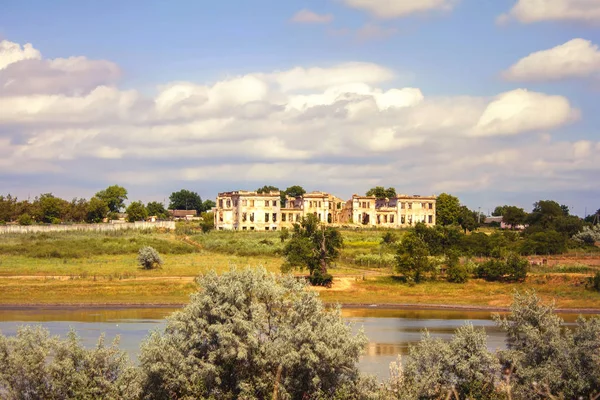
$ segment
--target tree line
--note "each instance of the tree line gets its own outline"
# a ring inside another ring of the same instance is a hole
[[[343,320],[340,307],[325,307],[316,292],[307,290],[302,282],[290,275],[274,275],[263,269],[244,269],[221,274],[210,273],[198,278],[200,289],[182,310],[169,316],[164,329],[152,332],[141,344],[137,365],[132,365],[116,343],[106,345],[102,336],[94,348],[86,349],[73,330],[65,339],[52,337],[42,328],[20,327],[15,337],[0,336],[0,397],[8,399],[182,399],[365,400],[464,399],[505,400],[598,398],[600,394],[600,318],[581,319],[571,328],[533,293],[515,294],[509,315],[494,317],[497,326],[506,333],[506,350],[489,351],[485,330],[468,324],[457,329],[449,341],[432,338],[426,330],[420,341],[410,346],[406,362],[393,363],[390,368],[390,378],[380,383],[359,371],[358,362],[368,340],[361,329],[357,332]]]
[[[48,193],[37,196],[32,200],[21,200],[10,195],[0,195],[0,223],[18,223],[22,225],[29,225],[35,223],[57,224],[62,223],[99,223],[106,219],[118,219],[121,212],[125,211],[128,221],[132,222],[145,220],[149,216],[155,216],[159,219],[169,219],[168,210],[196,210],[198,214],[209,211],[217,204],[211,200],[202,201],[201,197],[195,192],[184,189],[170,194],[168,209],[160,202],[152,201],[145,204],[140,201],[133,201],[126,207],[125,202],[128,198],[128,192],[123,186],[113,185],[99,191],[91,199],[75,198],[69,201]]]

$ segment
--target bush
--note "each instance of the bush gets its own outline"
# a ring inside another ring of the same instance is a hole
[[[571,238],[581,244],[589,245],[593,245],[597,242],[600,242],[600,225],[596,225],[592,227],[584,226],[583,231],[576,234]]]
[[[468,281],[470,273],[469,272],[466,265],[459,263],[458,264],[449,266],[447,272],[448,281],[454,283],[465,283]]]
[[[118,399],[127,398],[128,388],[135,383],[132,369],[128,364],[126,353],[118,350],[116,341],[110,348],[104,345],[103,337],[100,338],[96,347],[90,350],[84,348],[76,334],[72,330],[64,341],[50,336],[47,330],[43,328],[21,327],[14,338],[0,335],[0,399]]]
[[[168,318],[164,332],[154,332],[142,346],[140,361],[140,391],[144,399],[272,399],[275,386],[280,399],[293,399],[334,398],[338,388],[352,386],[362,380],[356,365],[367,341],[362,331],[353,336],[352,328],[343,321],[340,308],[325,308],[317,293],[306,290],[305,285],[291,276],[279,276],[262,269],[233,271],[220,275],[211,272],[198,280],[202,290],[192,296],[190,304]]]
[[[509,256],[503,259],[492,259],[479,265],[476,271],[477,276],[488,281],[524,281],[528,272],[529,262],[525,259],[515,254],[510,254]]]
[[[537,232],[528,236],[523,242],[521,248],[521,254],[527,255],[536,254],[550,255],[553,254],[560,254],[565,252],[567,248],[567,241],[565,236],[553,230]]]
[[[142,268],[147,269],[152,269],[156,267],[160,267],[163,263],[163,262],[158,252],[152,247],[148,246],[141,248],[138,253],[138,263]]]
[[[600,292],[600,272],[596,272],[596,274],[592,277],[587,278],[587,282],[586,285],[589,289],[594,290]]]
[[[18,220],[18,224],[27,226],[28,225],[32,225],[33,221],[32,217],[29,214],[25,213],[19,216]]]
[[[382,240],[384,244],[392,244],[397,242],[398,241],[398,237],[395,233],[388,231],[382,236]]]
[[[354,263],[364,266],[377,268],[392,267],[395,265],[395,258],[394,254],[376,254],[368,253],[366,254],[359,254],[354,257]]]
[[[324,286],[329,287],[331,286],[333,281],[333,277],[331,274],[327,273],[323,273],[319,271],[315,271],[312,275],[309,276],[309,282],[314,286]]]

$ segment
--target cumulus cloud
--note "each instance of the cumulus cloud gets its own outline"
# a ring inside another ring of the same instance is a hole
[[[600,166],[594,155],[599,148],[597,143],[581,138],[559,144],[552,141],[553,131],[577,119],[578,112],[565,97],[519,89],[490,98],[481,96],[432,96],[417,87],[395,85],[396,72],[378,64],[352,62],[326,66],[296,67],[285,70],[251,72],[213,82],[168,82],[157,87],[155,93],[143,93],[100,84],[87,92],[74,92],[66,81],[61,93],[4,93],[0,98],[0,166],[4,179],[32,173],[57,177],[63,182],[84,180],[101,188],[106,182],[160,187],[168,182],[211,182],[233,189],[241,185],[299,183],[309,188],[329,190],[342,195],[373,185],[397,186],[400,191],[428,194],[442,189],[451,191],[507,184],[515,190],[528,190],[537,186],[529,182],[545,175],[562,185],[577,171],[583,170],[598,173]],[[9,66],[32,61],[50,63],[55,60],[23,59],[24,47],[19,46]],[[78,66],[84,76],[95,69],[88,62]],[[38,70],[30,69],[31,78],[35,79]],[[79,74],[68,74],[78,84]],[[511,134],[511,142],[500,139]]]
[[[596,23],[600,22],[600,3],[596,0],[519,0],[508,13],[501,15],[498,19],[498,23],[505,23],[513,19],[517,20],[523,23],[532,23],[546,21],[571,21],[589,23]]]
[[[402,17],[412,14],[433,11],[451,11],[456,5],[459,0],[404,0],[400,1],[384,0],[342,0],[347,6],[366,11],[379,18],[386,19]]]
[[[504,79],[515,81],[553,81],[571,78],[583,78],[595,75],[600,75],[600,51],[598,47],[588,40],[577,38],[555,47],[551,49],[535,52],[520,60],[503,73]]]
[[[311,24],[325,24],[333,21],[333,15],[329,14],[319,14],[308,9],[304,9],[297,12],[291,19],[291,21],[296,23]]]
[[[76,57],[49,59],[42,59],[41,53],[30,44],[25,44],[22,48],[19,44],[3,40],[0,44],[0,96],[15,95],[44,94],[79,94],[86,93],[101,85],[110,85],[115,83],[120,76],[120,70],[115,63],[103,60],[90,60],[85,57]]]
[[[577,119],[579,115],[578,111],[572,108],[568,100],[561,96],[552,96],[541,93],[531,92],[523,89],[519,89],[501,94],[489,104],[481,116],[473,132],[474,135],[486,136],[501,135],[513,135],[526,132],[544,130],[556,128]]]

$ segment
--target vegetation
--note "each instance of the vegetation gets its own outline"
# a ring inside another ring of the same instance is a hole
[[[288,271],[294,268],[307,268],[310,273],[310,279],[313,284],[324,285],[331,283],[332,277],[327,271],[333,261],[334,261],[340,256],[340,250],[343,245],[343,239],[339,230],[319,223],[315,215],[308,215],[302,219],[301,224],[294,224],[294,231],[291,238],[284,248],[283,253],[286,258],[286,262],[282,267],[283,271]]]
[[[395,188],[391,187],[387,189],[381,186],[377,186],[375,187],[370,189],[366,192],[366,196],[375,196],[377,199],[396,198],[397,196]]]
[[[200,226],[203,233],[207,233],[214,229],[215,226],[214,221],[214,213],[210,212],[204,212],[200,215],[201,219]]]
[[[112,185],[105,189],[96,193],[95,197],[96,197],[105,202],[110,212],[117,213],[124,207],[124,201],[127,200],[127,190],[120,186],[116,185]]]
[[[495,258],[481,264],[477,268],[476,273],[478,277],[490,281],[524,281],[526,277],[529,266],[529,262],[515,254],[511,254],[505,258]]]
[[[140,360],[141,391],[147,399],[181,398],[258,399],[271,398],[276,391],[276,398],[287,399],[317,398],[318,394],[332,399],[338,388],[358,383],[359,375],[356,364],[366,342],[365,336],[361,333],[353,337],[350,327],[343,322],[339,308],[325,309],[316,293],[305,290],[304,285],[289,276],[276,276],[260,269],[254,270],[233,271],[219,276],[213,273],[200,278],[199,283],[203,290],[193,296],[189,305],[169,318],[164,333],[155,332],[143,345]]]
[[[417,283],[421,282],[424,278],[425,274],[433,270],[433,264],[429,258],[430,253],[426,243],[415,232],[410,232],[405,235],[401,243],[398,247],[398,253],[396,258],[397,262],[396,270],[407,278]]]
[[[140,266],[144,269],[151,269],[159,267],[164,263],[158,252],[153,248],[149,246],[141,248],[138,253],[138,257],[137,259]]]
[[[145,221],[148,216],[148,211],[142,202],[138,201],[137,202],[133,202],[126,208],[127,217],[128,222]]]
[[[169,209],[174,210],[196,210],[198,214],[209,210],[216,205],[211,200],[210,203],[206,202],[203,203],[201,197],[195,192],[183,189],[172,193],[169,197],[170,202]]]
[[[436,218],[437,224],[444,226],[449,225],[457,224],[459,219],[460,211],[460,202],[458,198],[454,196],[445,193],[441,193],[437,198],[436,205]]]
[[[162,203],[154,201],[147,203],[146,207],[149,216],[155,216],[159,219],[167,219],[169,215],[168,216],[168,211],[167,211]]]

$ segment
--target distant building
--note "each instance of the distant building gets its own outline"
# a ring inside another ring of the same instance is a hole
[[[198,215],[197,210],[168,210],[168,212],[170,216],[173,220],[194,220],[198,219]]]
[[[354,195],[351,200],[346,201],[324,192],[311,192],[295,198],[287,197],[283,203],[279,191],[260,194],[248,190],[219,193],[214,211],[215,228],[219,230],[277,230],[285,227],[290,228],[305,216],[312,213],[321,223],[339,225],[353,225],[365,227],[388,227],[393,228],[408,227],[420,222],[429,226],[436,225],[436,196],[425,197],[419,196],[400,195],[390,199],[378,199],[374,197]]]

